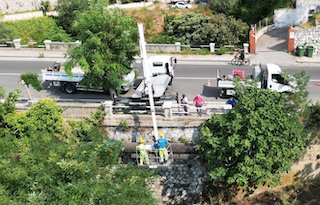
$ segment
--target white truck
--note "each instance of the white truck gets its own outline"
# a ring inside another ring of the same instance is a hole
[[[56,86],[61,87],[64,92],[68,94],[72,94],[76,92],[78,89],[93,90],[101,90],[103,89],[95,88],[89,88],[82,86],[80,82],[84,79],[85,75],[84,71],[79,67],[74,67],[71,71],[72,75],[68,75],[63,68],[60,63],[57,62],[52,65],[42,70],[41,69],[42,81],[44,82],[48,82],[50,86]],[[132,71],[128,73],[129,74],[123,76],[124,83],[121,86],[122,91],[125,92],[132,88],[133,85],[135,80],[135,73],[133,69]]]
[[[68,75],[64,70],[60,63],[56,63],[51,66],[45,69],[41,70],[42,78],[42,82],[48,82],[50,86],[57,86],[61,87],[63,91],[69,94],[75,93],[79,89],[91,90],[87,88],[80,85],[81,80],[84,80],[85,74],[80,67],[75,67],[71,70],[72,75]],[[154,93],[154,98],[160,98],[165,92],[168,86],[172,84],[172,82],[174,75],[174,67],[177,62],[175,58],[171,56],[153,56],[148,58],[149,66],[150,73],[152,74],[151,81],[152,86]],[[129,92],[122,96],[137,99],[141,99],[147,97],[148,95],[146,84],[144,80],[138,85],[136,89],[131,89],[133,86],[136,78],[134,70],[123,77],[124,82],[121,87],[123,92]],[[132,90],[132,93],[127,91]]]
[[[294,79],[288,80],[284,79],[281,74],[282,72],[281,68],[275,64],[266,64],[265,66],[259,65],[255,66],[252,71],[251,75],[247,77],[244,75],[244,71],[238,70],[234,70],[232,75],[226,75],[220,76],[220,72],[221,71],[217,70],[217,87],[220,91],[220,97],[232,96],[235,94],[234,89],[235,85],[234,83],[234,79],[237,75],[245,86],[247,81],[253,80],[257,81],[257,85],[259,88],[268,89],[278,92],[293,92],[295,88],[296,84]]]
[[[165,93],[169,85],[172,85],[172,83],[174,76],[174,69],[177,62],[176,58],[175,58],[171,56],[164,55],[162,56],[152,56],[148,58],[148,68],[151,76],[150,79],[153,92],[153,97],[156,99],[160,98],[165,95]],[[137,86],[133,93],[132,92],[131,98],[139,99],[148,98],[148,91],[145,79],[143,79],[141,83]]]

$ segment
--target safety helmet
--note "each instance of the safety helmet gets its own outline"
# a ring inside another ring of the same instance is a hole
[[[144,143],[144,139],[142,138],[140,138],[139,141],[139,143]]]
[[[162,132],[160,132],[159,135],[160,137],[164,137],[164,133]]]

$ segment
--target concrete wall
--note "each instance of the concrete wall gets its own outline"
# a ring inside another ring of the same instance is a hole
[[[274,23],[277,28],[281,28],[286,27],[298,25],[302,23],[307,22],[308,18],[308,9],[301,7],[302,8],[292,9],[278,9],[274,11]]]
[[[293,26],[298,25],[302,23],[307,22],[310,10],[316,11],[320,12],[320,0],[296,0],[296,8],[294,9],[278,9],[274,11],[274,20],[275,26],[279,28]]]
[[[320,25],[317,26],[310,29],[305,29],[297,28],[295,36],[295,47],[302,45],[309,45],[314,47],[315,48],[314,53],[316,55],[320,55]]]
[[[0,13],[3,14],[13,13],[20,12],[28,11],[39,10],[40,6],[42,0],[1,0],[0,5]],[[50,2],[51,7],[55,7],[57,3],[57,0],[44,0]]]
[[[181,51],[181,45],[180,43],[177,43],[173,44],[147,44],[146,47],[147,51],[150,52],[157,52],[161,51],[166,52],[177,52]]]

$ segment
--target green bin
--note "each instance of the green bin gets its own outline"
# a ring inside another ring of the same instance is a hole
[[[314,50],[313,46],[307,46],[307,57],[312,57],[313,55],[313,50]]]
[[[305,48],[302,46],[298,46],[296,50],[296,55],[300,57],[304,56],[305,52]]]

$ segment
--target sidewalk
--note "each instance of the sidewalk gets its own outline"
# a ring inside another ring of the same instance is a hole
[[[64,50],[46,50],[43,48],[22,48],[18,50],[14,48],[0,48],[0,60],[25,61],[59,61],[63,62],[67,59],[65,57],[66,51]],[[311,57],[313,58],[305,57],[301,57],[295,56],[282,52],[276,52],[272,53],[268,53],[267,56],[259,54],[255,55],[246,55],[251,60],[251,64],[270,63],[275,63],[281,66],[285,66],[296,65],[302,64],[308,66],[319,66],[320,62],[320,55]],[[216,62],[225,63],[229,63],[233,59],[234,55],[227,54],[223,55],[190,55],[168,54],[161,54],[149,53],[148,56],[159,55],[171,55],[177,58],[178,61],[191,62],[195,62],[212,63]],[[137,56],[136,59],[138,60],[141,58]]]

